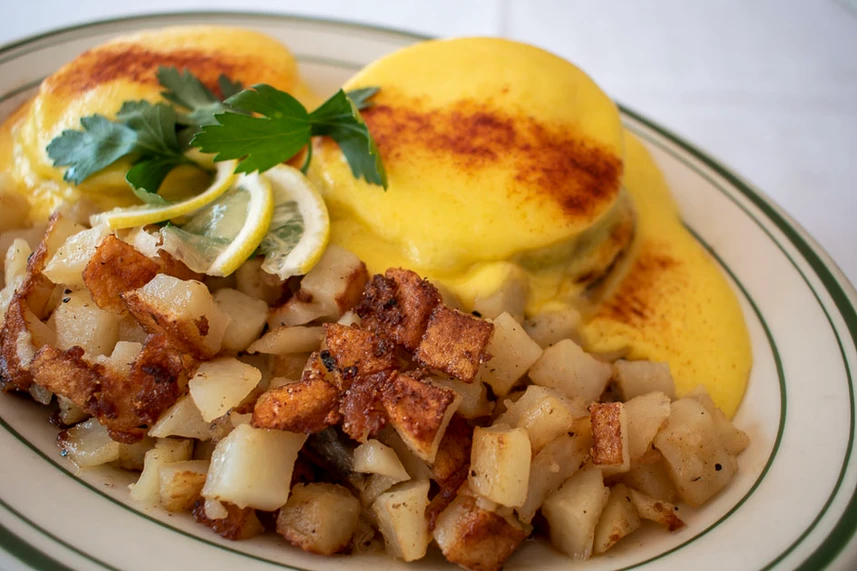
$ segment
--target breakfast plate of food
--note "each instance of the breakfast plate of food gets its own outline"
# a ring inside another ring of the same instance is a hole
[[[251,13],[187,13],[110,20],[61,30],[0,48],[0,248],[4,257],[0,315],[0,567],[12,569],[446,569],[773,569],[852,569],[857,562],[857,468],[853,463],[857,353],[857,293],[815,241],[769,199],[702,151],[612,100],[574,63],[519,41],[480,37],[435,39],[343,22]]]

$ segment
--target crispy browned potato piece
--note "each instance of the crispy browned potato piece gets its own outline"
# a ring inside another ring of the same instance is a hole
[[[318,432],[338,423],[340,416],[338,409],[339,401],[339,391],[332,385],[323,380],[310,378],[281,386],[263,393],[256,402],[253,412],[252,425],[256,428],[276,429],[309,434]]]
[[[93,300],[99,308],[118,313],[125,313],[126,307],[120,296],[122,293],[136,289],[148,283],[159,271],[159,265],[139,252],[130,245],[110,234],[103,240],[84,269],[83,276],[84,283],[89,290]]]
[[[334,323],[324,325],[326,350],[336,370],[340,373],[343,383],[346,387],[358,375],[371,375],[382,371],[396,369],[398,365],[394,344],[386,339],[371,332],[348,326]],[[321,357],[326,360],[327,356]]]
[[[622,424],[623,403],[593,403],[589,408],[593,441],[592,446],[592,459],[594,465],[621,465],[628,459],[629,453],[627,449],[627,435],[622,434],[625,428]]]
[[[432,313],[422,339],[415,353],[415,358],[425,366],[444,372],[468,384],[473,381],[482,362],[488,359],[485,349],[492,335],[493,327],[491,323],[439,304]]]
[[[381,400],[381,392],[384,386],[389,382],[394,373],[389,371],[384,371],[371,375],[358,377],[342,395],[339,409],[343,419],[342,426],[343,431],[354,440],[364,442],[369,438],[376,436],[381,429],[387,424],[387,415]]]
[[[415,454],[427,462],[434,462],[440,441],[460,401],[460,396],[450,389],[429,384],[404,374],[397,374],[381,388],[381,400],[390,422],[402,439]]]
[[[254,509],[250,508],[240,508],[232,504],[224,502],[223,505],[226,509],[228,514],[224,519],[209,519],[205,513],[204,502],[201,498],[196,503],[193,512],[194,519],[199,523],[210,528],[219,535],[227,539],[234,540],[248,539],[264,532],[264,528],[258,518]]]
[[[50,219],[44,236],[29,258],[24,279],[12,298],[8,307],[0,334],[0,387],[5,392],[14,390],[25,391],[29,389],[33,382],[26,356],[21,354],[20,349],[31,346],[40,347],[39,341],[31,337],[31,321],[47,319],[50,302],[56,286],[41,273],[47,261],[65,240],[69,232],[68,227],[71,223],[55,212]]]
[[[111,437],[119,442],[132,443],[138,441],[145,435],[148,426],[154,423],[166,409],[174,403],[181,394],[180,380],[184,377],[185,371],[181,356],[167,347],[163,337],[151,337],[134,362],[129,376],[120,375],[98,364],[91,364],[83,359],[83,351],[79,346],[63,352],[51,346],[45,346],[38,351],[33,359],[32,370],[37,383],[71,400],[106,426]]]
[[[176,258],[164,250],[158,250],[158,261],[160,268],[160,272],[182,280],[192,280],[201,281],[204,279],[204,275],[194,271],[187,267],[184,262]]]
[[[22,354],[20,349],[25,348],[25,350],[31,347],[33,341],[29,326],[29,322],[36,319],[25,300],[24,295],[16,294],[13,298],[7,310],[4,323],[0,335],[0,386],[4,392],[16,390],[27,391],[33,383],[33,378],[31,372],[31,364],[26,362],[26,355]]]
[[[197,358],[206,359],[213,357],[204,340],[209,330],[209,323],[205,315],[197,320],[184,320],[160,313],[142,298],[138,291],[133,290],[121,293],[121,297],[129,311],[147,333],[166,337],[172,346]]]
[[[454,414],[440,442],[435,459],[431,466],[431,477],[440,484],[441,489],[453,489],[457,490],[466,478],[471,456],[473,428],[460,416]]]
[[[363,298],[356,310],[363,320],[362,324],[366,328],[392,340],[412,351],[417,348],[428,323],[429,317],[434,309],[441,301],[440,294],[432,284],[411,271],[398,268],[387,269],[386,276],[375,275],[364,291]]]
[[[477,507],[475,497],[467,495],[459,495],[437,518],[433,532],[433,536],[447,560],[474,571],[499,571],[508,557],[515,551],[528,535],[521,525],[496,513]]]
[[[95,399],[100,387],[103,371],[103,367],[86,363],[83,359],[84,350],[77,346],[65,352],[52,346],[46,345],[37,352],[32,362],[31,369],[34,381],[38,384],[59,395],[66,397],[86,412],[92,414],[96,407]]]

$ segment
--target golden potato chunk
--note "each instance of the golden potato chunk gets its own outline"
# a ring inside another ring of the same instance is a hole
[[[630,453],[627,416],[623,403],[594,403],[590,405],[592,437],[593,441],[592,450],[592,460],[594,465],[607,469],[610,473],[627,472],[630,467]]]
[[[327,483],[295,484],[286,504],[280,509],[276,523],[277,532],[294,545],[306,551],[323,555],[331,555],[345,550],[349,545],[358,524],[360,512],[360,502],[343,486]]]
[[[426,366],[446,373],[464,382],[473,382],[481,364],[489,358],[486,352],[486,347],[491,338],[494,327],[491,323],[439,304],[430,316],[425,333],[415,353],[415,359]]]
[[[381,400],[391,425],[414,453],[427,462],[433,462],[445,430],[460,401],[460,397],[452,390],[422,382],[407,375],[399,374],[392,377],[381,389]]]
[[[363,320],[364,327],[381,335],[412,351],[418,347],[432,312],[442,300],[437,288],[411,271],[398,268],[387,269],[385,276],[375,275],[364,290],[362,302],[357,306],[356,311]]]
[[[227,539],[234,540],[248,539],[264,532],[264,528],[258,518],[254,509],[250,508],[241,508],[225,502],[221,503],[227,512],[223,518],[215,519],[210,518],[206,513],[204,500],[200,499],[196,503],[192,513],[197,522],[212,529],[217,534]]]
[[[340,416],[338,409],[339,403],[339,392],[335,387],[323,380],[310,378],[281,386],[263,393],[256,402],[253,412],[252,425],[256,428],[278,429],[309,434],[318,432],[338,423]]]
[[[609,497],[595,530],[594,545],[593,552],[597,554],[607,551],[623,538],[637,530],[641,524],[640,517],[632,502],[630,489],[621,484],[617,484],[611,488]]]
[[[357,375],[371,375],[379,372],[398,368],[398,360],[396,356],[395,346],[392,342],[369,331],[364,331],[357,328],[334,323],[324,325],[325,340],[328,355],[334,366],[341,375],[346,386]],[[322,359],[327,359],[327,355],[323,355]]]
[[[159,271],[159,265],[140,253],[129,244],[112,235],[106,237],[98,246],[83,272],[83,280],[86,287],[90,291],[93,301],[102,309],[118,313],[126,312],[126,306],[122,299],[121,294],[141,287],[150,281]]]
[[[342,426],[343,431],[354,440],[362,442],[377,435],[380,430],[386,426],[388,418],[381,396],[383,387],[388,383],[393,375],[391,371],[383,371],[373,375],[358,377],[344,393],[341,398],[339,409],[343,419]]]
[[[447,560],[474,571],[499,571],[507,560],[529,534],[520,523],[515,520],[481,508],[477,505],[474,497],[467,495],[459,495],[437,518],[433,532],[433,537],[442,551]]]
[[[161,506],[172,512],[183,512],[192,510],[198,501],[205,482],[209,462],[198,460],[187,460],[163,465],[159,471],[159,492]]]

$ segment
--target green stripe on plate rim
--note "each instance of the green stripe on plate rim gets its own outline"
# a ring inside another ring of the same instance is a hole
[[[41,558],[39,569],[48,569],[52,571],[63,571],[71,569],[55,560],[14,534],[0,523],[0,547],[11,553],[23,561],[31,563],[33,554],[38,554]],[[79,555],[110,571],[120,571],[120,570],[82,551],[41,527],[0,498],[0,506],[20,520],[43,535]],[[30,558],[20,556],[19,554],[27,554]]]
[[[747,184],[718,163],[679,137],[620,105],[623,113],[658,133],[720,175],[745,196],[775,224],[798,250],[821,280],[846,323],[852,342],[857,341],[857,313],[840,281],[830,270],[816,250],[795,226],[782,215],[764,198]],[[416,41],[430,38],[414,33],[329,19],[246,12],[181,12],[120,18],[65,28],[25,39],[0,49],[0,62],[22,55],[28,50],[8,54],[16,49],[28,46],[36,49],[53,45],[43,41],[61,33],[66,35],[65,40],[70,39],[79,31],[90,36],[94,28],[123,23],[199,17],[216,18],[266,16],[270,18],[297,23],[309,23],[332,24],[373,33],[388,33]],[[853,494],[841,518],[825,540],[802,565],[802,569],[814,569],[832,562],[852,537],[857,523],[857,494]],[[854,420],[854,391],[846,355],[837,331],[827,310],[806,277],[788,253],[756,217],[710,177],[706,176],[723,193],[738,204],[774,241],[800,273],[825,312],[839,344],[849,382],[849,392],[851,396],[851,431],[845,466],[853,448]],[[359,68],[361,64],[305,56],[305,61],[312,59],[319,63],[352,69]],[[236,551],[177,529],[178,533],[230,551]],[[806,531],[786,552],[768,566],[772,566],[797,546],[810,530]],[[823,516],[824,511],[836,495],[844,472],[844,468],[836,489],[815,522]],[[692,168],[691,164],[671,149],[667,149],[673,156]],[[26,444],[32,446],[0,419],[0,423]],[[39,454],[65,472],[66,471],[36,449]],[[104,496],[118,505],[129,508],[111,497]],[[658,142],[638,132],[654,145]],[[164,524],[144,514],[138,514],[160,524]],[[267,561],[249,554],[238,552],[246,556]],[[81,484],[90,487],[87,483],[78,480]],[[38,41],[41,45],[31,46]]]

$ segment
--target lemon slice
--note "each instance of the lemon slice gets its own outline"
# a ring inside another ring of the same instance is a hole
[[[326,205],[320,193],[301,171],[286,165],[279,165],[265,172],[263,176],[269,180],[272,186],[275,206],[270,228],[260,245],[260,252],[266,256],[261,268],[266,272],[275,275],[284,280],[290,276],[306,274],[320,259],[330,239],[330,223]]]
[[[128,228],[165,221],[189,214],[204,207],[217,199],[230,189],[236,179],[234,172],[237,165],[236,161],[225,161],[217,164],[215,177],[209,187],[201,193],[182,201],[160,205],[145,205],[123,208],[118,208],[91,216],[90,221],[92,227],[103,223],[112,229]]]
[[[256,250],[268,232],[274,211],[274,201],[271,183],[266,177],[254,173],[238,175],[234,187],[196,213],[182,226],[168,226],[161,229],[162,243],[160,247],[179,259],[194,271],[212,276],[227,276],[239,268]]]

